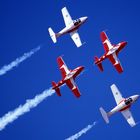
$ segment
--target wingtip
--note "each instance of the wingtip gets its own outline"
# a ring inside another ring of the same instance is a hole
[[[57,59],[58,60],[62,59],[62,56],[58,56]]]
[[[138,123],[134,124],[130,124],[130,125],[132,128],[136,126],[137,124]]]
[[[116,85],[114,83],[110,86],[111,88],[116,87]]]
[[[65,5],[61,10],[62,11],[66,9],[67,9]]]
[[[108,30],[109,29],[106,29],[102,31],[106,33]]]

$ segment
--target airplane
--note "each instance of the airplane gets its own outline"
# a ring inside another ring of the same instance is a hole
[[[56,92],[58,96],[61,96],[60,89],[59,87],[65,84],[70,88],[74,95],[78,98],[81,96],[80,92],[75,82],[75,78],[83,71],[84,67],[82,66],[80,66],[76,68],[73,70],[69,70],[61,56],[57,58],[57,62],[62,76],[62,80],[61,80],[57,83],[56,84],[53,80],[52,85],[52,90],[53,88]]]
[[[101,39],[101,40],[103,44],[105,52],[105,54],[99,58],[96,56],[94,58],[95,61],[94,62],[98,67],[100,70],[101,71],[103,71],[102,61],[106,59],[107,58],[109,59],[115,68],[118,72],[118,73],[122,73],[123,71],[123,69],[119,60],[118,57],[119,52],[127,45],[127,42],[125,41],[121,42],[116,45],[112,45],[109,39],[108,38],[108,37],[104,31],[103,32],[102,31],[100,35]]]
[[[127,98],[122,97],[121,93],[120,92],[114,83],[112,86],[111,84],[111,89],[114,97],[117,104],[117,106],[113,108],[110,112],[106,113],[106,111],[101,107],[99,108],[101,109],[99,109],[103,118],[108,125],[109,121],[109,117],[113,115],[113,114],[117,112],[121,112],[124,117],[127,121],[131,127],[134,127],[136,124],[132,115],[130,111],[130,108],[133,103],[139,98],[139,95],[134,95]]]
[[[55,43],[57,42],[57,38],[61,36],[62,35],[67,34],[65,33],[70,33],[70,35],[76,46],[79,47],[82,45],[80,38],[80,37],[77,31],[82,24],[86,22],[84,21],[86,21],[88,17],[82,17],[75,20],[72,19],[66,7],[62,8],[61,11],[64,19],[65,25],[66,27],[61,30],[60,32],[56,33],[55,34],[51,27],[48,28],[48,29],[50,36],[51,37],[53,42]]]

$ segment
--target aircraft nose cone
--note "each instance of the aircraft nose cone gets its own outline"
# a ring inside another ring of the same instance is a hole
[[[85,18],[86,21],[88,18],[87,16],[83,18]]]
[[[88,18],[86,15],[84,18],[84,20],[85,22]]]
[[[81,19],[84,23],[88,18],[86,15],[85,17],[81,17]]]
[[[84,66],[82,66],[80,67],[81,71],[84,69]]]
[[[134,100],[137,100],[138,99],[140,95],[135,95],[134,98]]]
[[[140,96],[140,95],[136,95],[137,100]]]
[[[125,41],[121,43],[124,45],[122,46],[126,46],[127,44],[127,42]]]

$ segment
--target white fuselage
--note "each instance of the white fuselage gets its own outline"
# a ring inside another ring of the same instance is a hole
[[[78,29],[87,19],[87,17],[82,17],[76,20],[72,20],[74,21],[70,23],[69,26],[67,26],[61,30],[58,34],[60,35],[58,36],[68,33],[70,33]]]
[[[132,95],[134,96],[130,96],[129,98],[124,99],[115,107],[107,114],[110,115],[111,115],[119,111],[123,111],[129,108],[130,108],[131,104],[132,104],[138,99],[139,95]]]

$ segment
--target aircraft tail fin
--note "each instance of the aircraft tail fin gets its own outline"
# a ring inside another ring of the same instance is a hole
[[[95,63],[98,67],[100,70],[101,71],[103,71],[103,67],[101,62],[97,56],[94,57]]]
[[[53,80],[52,85],[53,87],[51,88],[55,90],[57,95],[60,96],[61,96],[60,89],[54,81]]]
[[[51,38],[54,43],[58,42],[57,41],[57,36],[52,29],[53,28],[48,28],[49,33]]]
[[[100,109],[99,109],[103,118],[108,125],[109,122],[109,116],[107,112],[106,114],[106,112],[101,106]]]

